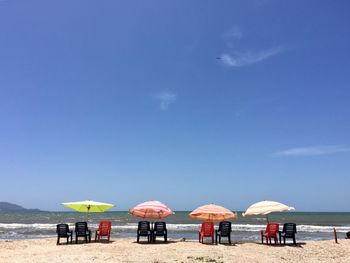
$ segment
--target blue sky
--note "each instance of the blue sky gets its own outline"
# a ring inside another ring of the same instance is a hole
[[[0,200],[48,210],[63,210],[61,202],[89,199],[114,203],[119,210],[125,210],[140,202],[152,199],[161,200],[175,210],[192,209],[206,203],[218,203],[234,210],[243,210],[254,202],[266,199],[280,201],[295,207],[299,211],[349,211],[350,131],[350,32],[349,1],[89,1],[0,0],[0,173],[1,183]]]

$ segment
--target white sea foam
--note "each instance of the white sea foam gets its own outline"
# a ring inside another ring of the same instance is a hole
[[[39,230],[52,230],[56,229],[56,224],[41,224],[37,223],[33,224],[6,223],[0,223],[0,228],[1,232],[8,230]],[[333,228],[335,227],[338,232],[344,233],[350,230],[350,225],[345,226],[329,226],[307,225],[297,225],[297,232],[326,233],[333,232]],[[232,231],[249,232],[254,232],[259,231],[265,229],[266,225],[262,224],[257,225],[253,224],[232,224]],[[201,224],[172,224],[168,223],[167,226],[168,230],[176,232],[197,231]],[[115,230],[125,231],[137,229],[137,223],[128,223],[125,225],[114,225],[111,227]],[[89,224],[90,228],[94,229],[98,227],[98,224]],[[74,228],[74,223],[69,224],[71,228]]]
[[[0,223],[0,228],[7,229],[29,229],[27,228],[34,229],[54,229],[56,228],[56,224],[37,224],[39,223],[32,224],[28,224],[10,223],[6,224],[4,223]]]

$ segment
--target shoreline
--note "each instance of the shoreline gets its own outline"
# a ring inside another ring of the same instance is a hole
[[[56,238],[45,238],[47,239],[13,240],[0,240],[0,257],[2,263],[27,262],[43,263],[50,262],[54,263],[63,262],[149,262],[153,263],[174,262],[215,262],[219,263],[230,262],[276,262],[280,261],[287,262],[350,262],[350,240],[340,239],[338,245],[333,241],[308,241],[299,243],[298,246],[284,245],[263,245],[256,242],[234,242],[233,245],[211,245],[201,244],[197,241],[171,241],[167,243],[158,242],[154,244],[142,243],[138,244],[135,239],[129,238],[112,238],[111,242],[68,244],[56,245]]]

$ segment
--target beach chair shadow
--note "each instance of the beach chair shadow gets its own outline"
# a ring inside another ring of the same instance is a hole
[[[94,243],[109,244],[116,242],[112,240],[108,240],[104,239],[99,241],[94,241]]]
[[[164,241],[149,242],[145,240],[146,241],[142,241],[136,242],[138,241],[134,241],[132,242],[138,244],[143,245],[164,245],[177,243],[180,241],[172,241],[162,242]]]
[[[297,242],[295,246],[293,243],[281,244],[279,245],[283,247],[285,246],[299,248],[303,248],[303,245],[307,244],[304,242],[298,242],[298,244]]]
[[[284,247],[299,248],[303,248],[303,245],[307,244],[304,242],[298,242],[295,246],[293,243],[279,244],[281,243],[274,244],[270,244],[267,246],[272,247]],[[259,243],[255,243],[262,246],[266,246],[266,244]]]
[[[217,245],[220,246],[225,246],[230,247],[231,246],[235,246],[237,245],[233,242],[229,243],[221,243]]]

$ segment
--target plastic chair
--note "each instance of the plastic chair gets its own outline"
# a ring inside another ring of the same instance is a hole
[[[281,231],[279,231],[279,238],[280,244],[282,240],[281,240],[283,237],[283,242],[285,245],[286,241],[286,238],[290,238],[293,239],[293,244],[296,245],[296,232],[297,234],[296,224],[294,223],[285,223],[283,226],[283,230]]]
[[[276,245],[278,243],[278,239],[277,236],[279,233],[279,224],[277,223],[269,223],[267,226],[265,231],[261,231],[261,242],[264,243],[264,237],[266,240],[266,244],[272,243],[271,240],[272,239],[274,239]]]
[[[91,231],[88,229],[87,222],[77,222],[75,225],[76,243],[78,243],[78,238],[80,237],[84,237],[86,243],[91,242]]]
[[[211,237],[212,243],[214,243],[214,223],[212,222],[203,222],[200,229],[198,235],[199,233],[199,242],[203,243],[205,237]]]
[[[157,236],[163,236],[164,238],[164,242],[167,242],[167,232],[166,223],[164,222],[155,222],[153,232],[153,242],[155,242]]]
[[[231,233],[232,231],[231,226],[231,222],[227,221],[222,221],[224,222],[220,222],[219,227],[219,229],[215,231],[216,235],[215,236],[215,241],[217,245],[218,243],[218,236],[219,238],[219,242],[221,245],[221,237],[227,237],[228,239],[228,243],[231,244]]]
[[[147,236],[147,239],[149,243],[152,239],[152,234],[150,226],[150,222],[146,221],[141,221],[138,223],[137,236],[137,243],[139,243],[139,240],[141,236]]]
[[[99,223],[99,227],[97,231],[96,229],[95,237],[95,241],[100,241],[101,237],[107,237],[107,240],[110,241],[111,228],[112,222],[110,221],[102,221]]]
[[[67,238],[67,245],[69,242],[69,237],[70,239],[70,243],[72,243],[72,237],[73,235],[72,231],[69,230],[69,228],[68,224],[57,224],[56,230],[57,236],[57,245],[59,245],[61,236],[62,238]]]

